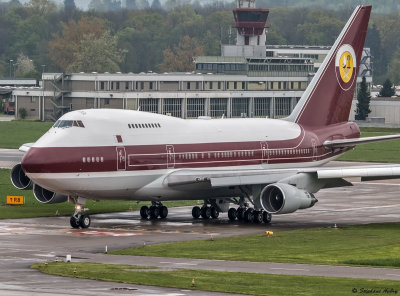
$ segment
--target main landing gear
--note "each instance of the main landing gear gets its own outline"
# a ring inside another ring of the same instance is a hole
[[[234,199],[230,201],[240,206],[237,208],[230,208],[228,211],[228,217],[231,222],[236,220],[251,223],[259,224],[264,223],[269,224],[272,219],[272,215],[264,210],[256,210],[244,202],[244,198],[243,197],[238,200]],[[219,217],[219,213],[222,212],[220,207],[214,202],[210,202],[209,200],[206,200],[201,208],[198,206],[192,207],[192,217],[195,219],[199,219],[200,217],[204,219],[216,219]]]
[[[220,211],[216,208],[218,207],[205,205],[200,208],[201,207],[197,206],[193,207],[192,212],[192,214],[193,218],[197,219],[201,217],[204,219],[210,219],[208,218],[217,219],[219,216]]]
[[[230,208],[228,212],[228,217],[231,221],[235,221],[236,219],[240,221],[243,221],[249,223],[253,223],[260,224],[264,222],[264,223],[268,224],[270,223],[272,219],[272,215],[269,213],[265,211],[261,210],[256,210],[253,208],[248,208],[243,206],[236,209],[234,208]]]
[[[140,215],[142,219],[147,219],[154,220],[158,218],[165,219],[168,215],[168,208],[165,206],[160,202],[152,202],[152,204],[150,207],[144,206],[141,207],[140,211]]]
[[[86,202],[86,199],[78,198],[70,198],[70,201],[75,204],[75,210],[74,214],[70,217],[70,223],[71,227],[76,229],[80,228],[84,229],[89,228],[91,223],[91,219],[89,215],[83,213],[86,209],[85,210],[84,206]]]

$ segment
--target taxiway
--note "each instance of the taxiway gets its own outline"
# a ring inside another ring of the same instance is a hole
[[[108,255],[104,254],[106,246],[108,250],[157,243],[259,233],[269,230],[276,232],[304,228],[342,226],[342,225],[400,221],[400,181],[393,180],[384,182],[354,183],[354,187],[346,187],[322,190],[316,195],[319,201],[313,208],[286,215],[274,215],[272,225],[260,225],[236,223],[230,223],[225,212],[218,220],[192,220],[190,207],[170,208],[170,214],[165,221],[142,221],[138,212],[133,212],[93,215],[91,228],[86,230],[71,229],[69,225],[69,217],[60,217],[8,220],[0,220],[0,295],[152,295],[226,295],[218,293],[121,284],[71,278],[64,278],[45,275],[29,268],[34,263],[64,259],[69,253],[74,261],[82,261],[131,264],[135,265],[214,270],[279,274],[291,274],[380,279],[400,280],[400,270],[369,268],[325,266],[297,264],[258,263],[187,259],[144,257],[132,257]],[[3,150],[0,153],[0,161],[13,154]]]

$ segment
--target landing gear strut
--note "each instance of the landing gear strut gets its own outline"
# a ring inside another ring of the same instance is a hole
[[[140,215],[142,219],[146,219],[151,218],[149,219],[154,220],[160,217],[161,219],[165,219],[168,215],[168,208],[165,206],[160,202],[152,202],[152,204],[150,207],[144,206],[141,207],[140,211]]]
[[[80,228],[84,229],[89,228],[91,223],[91,217],[83,212],[88,209],[85,209],[84,206],[86,202],[86,199],[80,198],[70,198],[69,201],[75,204],[75,210],[74,214],[70,217],[70,223],[71,227],[76,229]]]

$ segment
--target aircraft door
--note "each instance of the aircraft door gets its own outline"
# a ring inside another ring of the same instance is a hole
[[[126,170],[126,152],[125,147],[116,147],[117,157],[117,171]]]
[[[312,160],[315,161],[317,157],[318,152],[317,149],[316,140],[314,139],[311,140],[312,147],[312,151],[313,155]]]
[[[261,163],[264,164],[264,163],[267,164],[269,159],[268,148],[268,143],[266,142],[260,142],[261,148],[262,159]]]
[[[168,145],[166,146],[167,156],[167,168],[174,168],[175,166],[175,161],[174,146],[172,145]]]

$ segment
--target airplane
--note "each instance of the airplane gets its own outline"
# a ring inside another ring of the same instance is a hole
[[[400,138],[400,135],[360,138],[360,131],[356,123],[348,121],[370,14],[372,6],[357,6],[319,69],[290,115],[282,119],[255,118],[233,119],[211,119],[206,117],[187,120],[158,114],[129,110],[96,109],[73,111],[64,115],[35,143],[21,145],[20,150],[26,152],[21,162],[11,170],[11,180],[14,186],[20,189],[28,189],[33,185],[34,196],[40,202],[49,204],[69,201],[75,204],[75,211],[69,220],[72,228],[89,228],[92,219],[84,212],[86,200],[118,200],[151,201],[151,207],[142,206],[139,213],[142,219],[167,218],[168,208],[161,203],[170,200],[204,200],[204,205],[192,207],[192,218],[218,218],[220,212],[227,212],[230,220],[242,220],[255,223],[271,223],[272,214],[285,214],[312,207],[317,201],[314,195],[319,189],[353,185],[343,178],[358,176],[365,180],[400,177],[400,165],[340,167],[322,167],[327,163],[360,144]],[[231,202],[238,207],[230,207]]]

